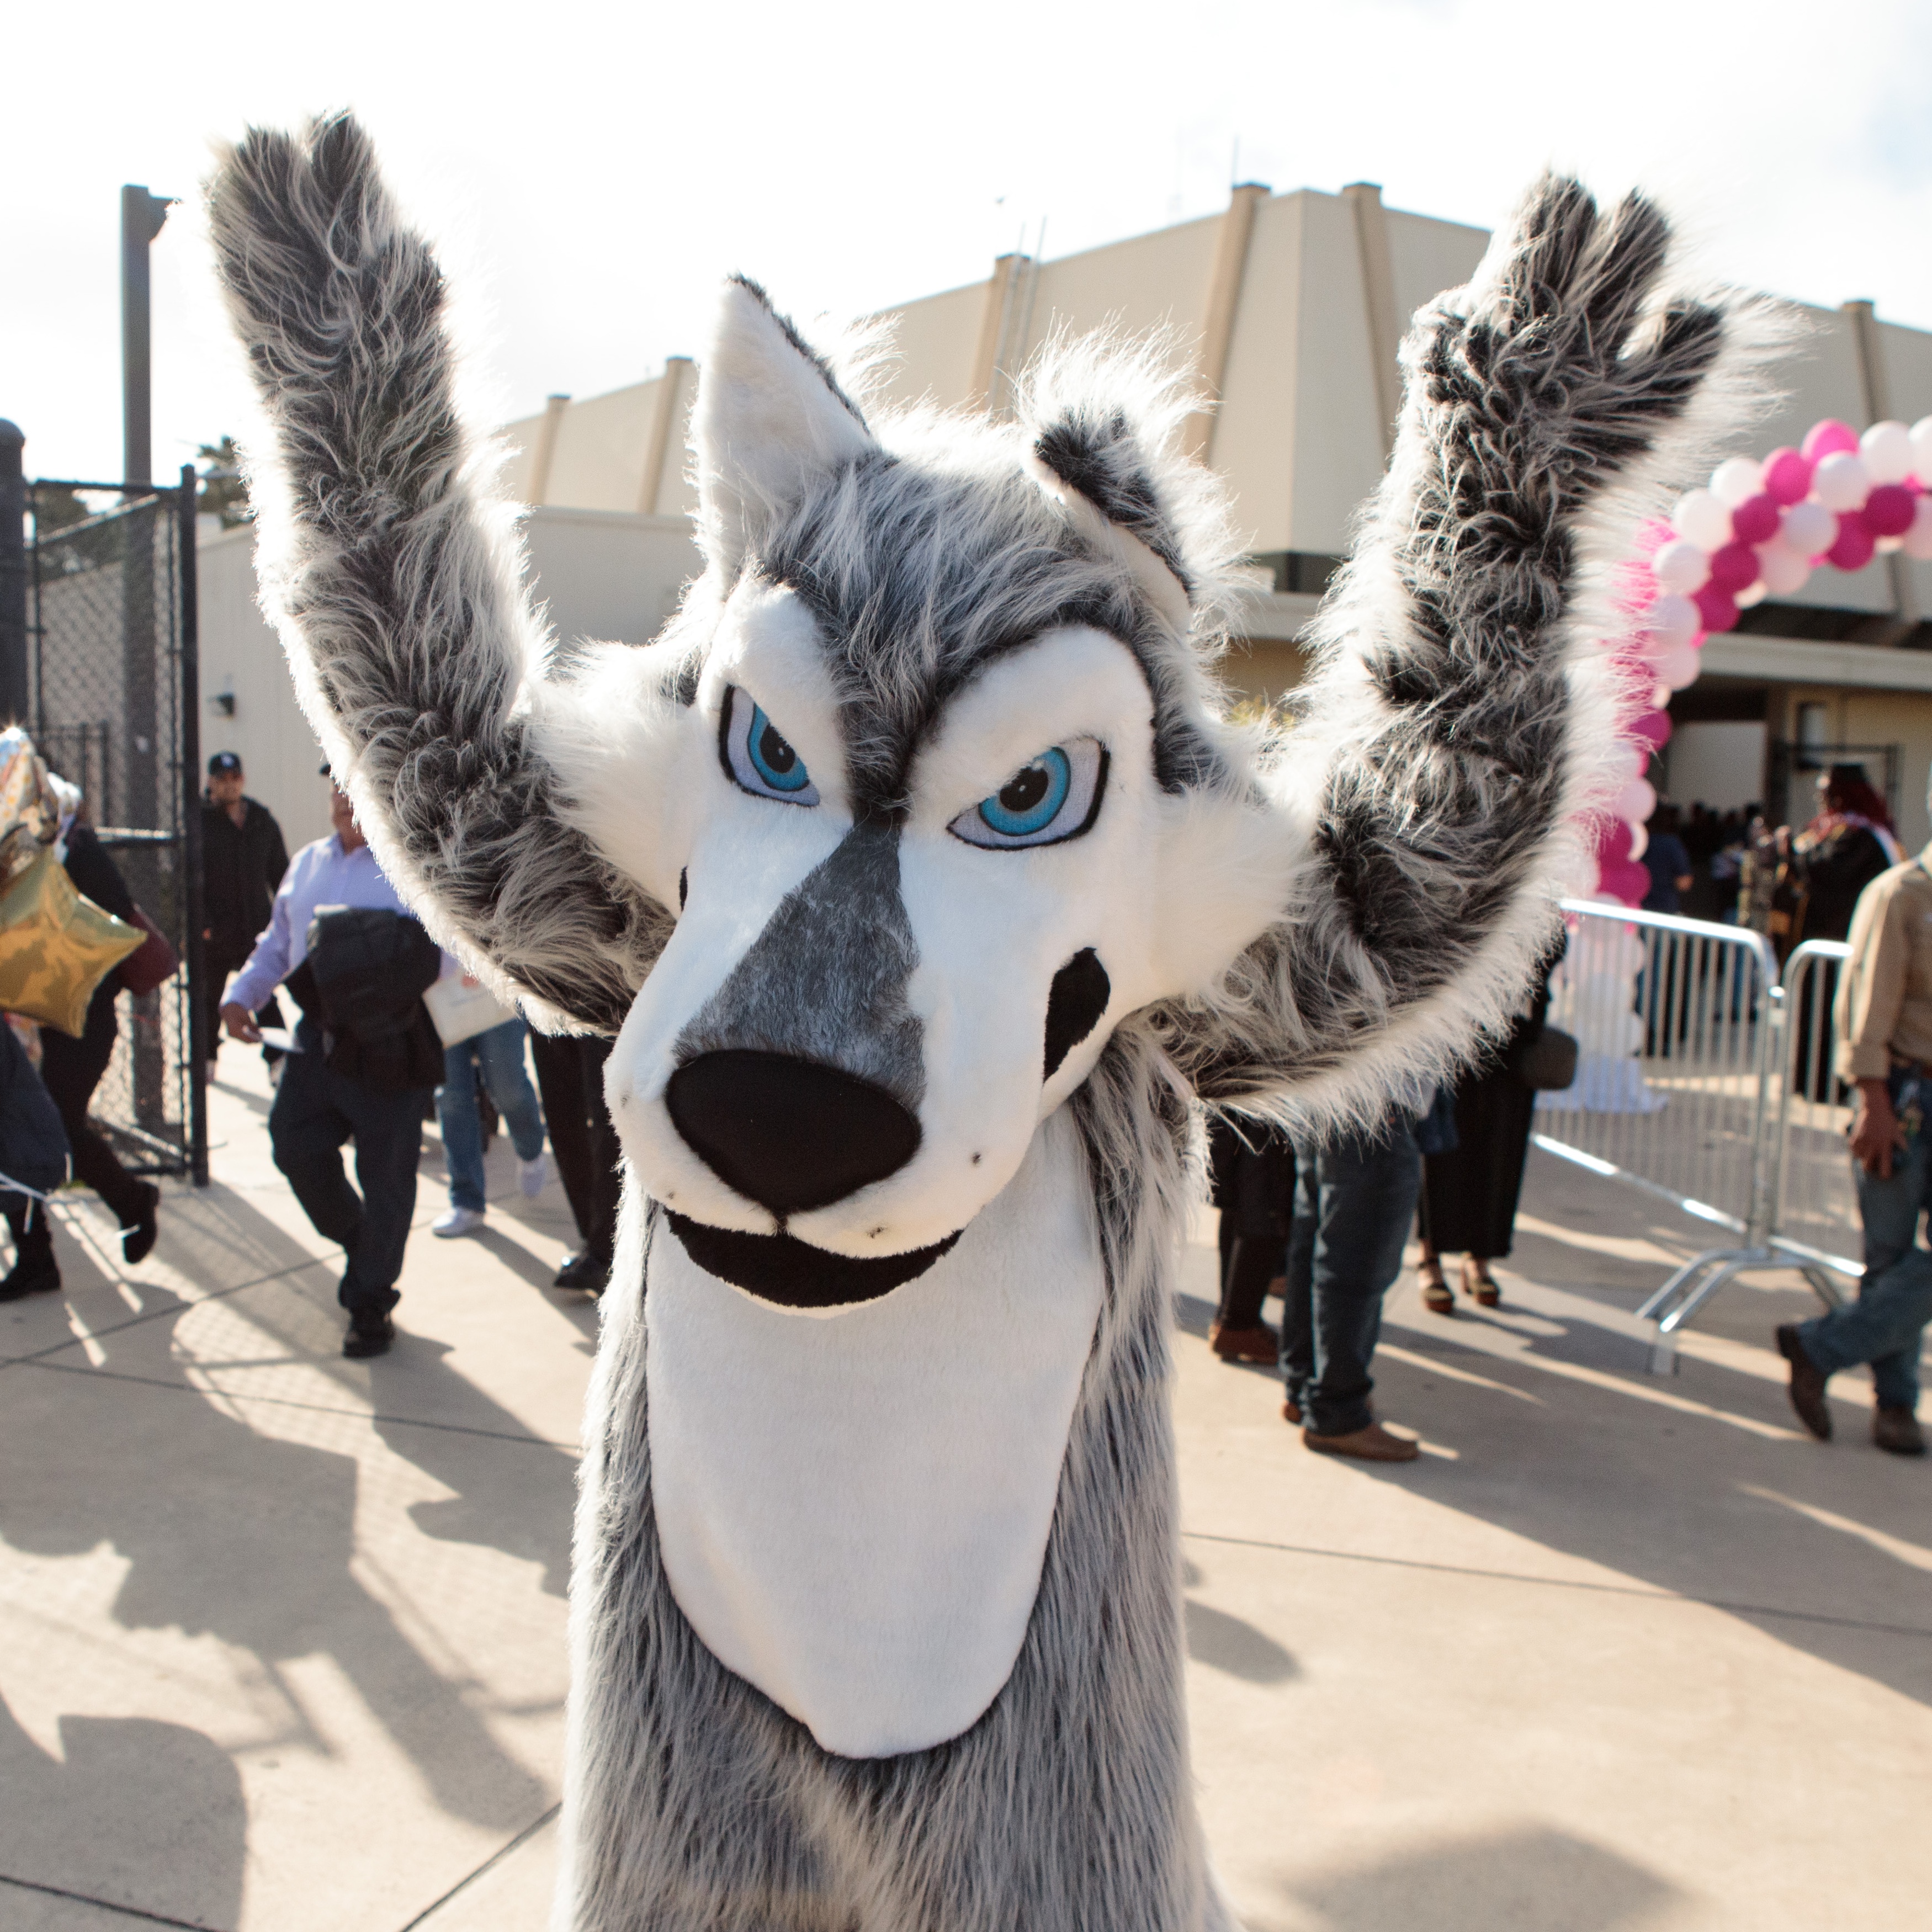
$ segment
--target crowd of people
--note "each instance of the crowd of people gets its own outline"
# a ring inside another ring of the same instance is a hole
[[[1839,762],[1817,774],[1816,813],[1801,829],[1768,826],[1758,806],[1724,812],[1659,803],[1642,856],[1652,880],[1645,910],[1745,925],[1766,935],[1781,963],[1803,940],[1850,940],[1844,972],[1828,964],[1821,998],[1798,1007],[1790,1063],[1815,1099],[1852,1098],[1849,1137],[1865,1237],[1865,1271],[1855,1302],[1775,1332],[1795,1412],[1821,1441],[1833,1432],[1826,1384],[1838,1370],[1869,1364],[1874,1385],[1874,1442],[1894,1454],[1918,1456],[1926,1447],[1916,1414],[1923,1333],[1932,1316],[1932,1252],[1916,1241],[1919,1218],[1932,1199],[1932,857],[1904,861],[1886,805],[1859,765]],[[1418,1445],[1374,1418],[1371,1368],[1385,1294],[1397,1279],[1412,1226],[1422,1306],[1444,1317],[1458,1306],[1443,1257],[1460,1256],[1458,1286],[1474,1307],[1496,1308],[1502,1293],[1490,1264],[1509,1255],[1530,1136],[1553,959],[1533,988],[1510,1034],[1426,1108],[1319,1142],[1258,1126],[1217,1123],[1210,1135],[1210,1190],[1220,1214],[1220,1292],[1209,1346],[1224,1360],[1280,1366],[1285,1415],[1312,1451],[1381,1462],[1414,1460]],[[1282,1299],[1280,1335],[1262,1318],[1270,1293]],[[1814,1011],[1824,1013],[1827,1038],[1811,1039]]]
[[[426,934],[382,872],[340,787],[332,786],[332,832],[290,856],[273,814],[248,794],[241,758],[226,750],[210,759],[202,825],[208,1075],[213,1078],[222,1040],[262,1046],[274,1090],[268,1122],[274,1160],[317,1231],[344,1250],[344,1354],[367,1358],[389,1348],[427,1118],[439,1121],[449,1199],[432,1233],[455,1239],[486,1223],[486,1139],[500,1124],[514,1148],[520,1191],[534,1197],[546,1184],[548,1138],[580,1239],[559,1266],[556,1286],[598,1294],[608,1282],[618,1214],[620,1151],[602,1091],[608,1041],[535,1034]],[[1838,1370],[1870,1364],[1876,1391],[1874,1440],[1897,1454],[1924,1453],[1916,1412],[1922,1333],[1932,1315],[1932,1253],[1916,1243],[1918,1218],[1932,1196],[1932,870],[1902,860],[1888,808],[1858,766],[1835,764],[1817,778],[1817,812],[1801,830],[1767,827],[1762,813],[1658,806],[1642,855],[1652,879],[1647,910],[1710,914],[1764,932],[1781,958],[1804,938],[1850,938],[1851,958],[1832,989],[1829,1044],[1800,1042],[1795,1064],[1823,1067],[1822,1097],[1854,1096],[1850,1138],[1866,1236],[1866,1272],[1855,1304],[1776,1332],[1796,1412],[1821,1440],[1832,1433],[1826,1385]],[[1381,1462],[1414,1460],[1418,1444],[1377,1420],[1370,1398],[1382,1308],[1414,1226],[1422,1306],[1442,1317],[1458,1307],[1444,1257],[1460,1257],[1456,1286],[1475,1308],[1496,1307],[1502,1294],[1491,1264],[1510,1254],[1538,1088],[1552,956],[1504,1039],[1424,1108],[1322,1138],[1218,1122],[1210,1137],[1210,1186],[1220,1216],[1220,1288],[1209,1346],[1224,1360],[1279,1366],[1285,1415],[1313,1452]],[[0,1301],[59,1287],[45,1201],[70,1169],[116,1216],[128,1262],[144,1258],[158,1238],[160,1190],[127,1170],[87,1111],[116,1045],[121,976],[110,971],[94,990],[79,1031],[39,1028],[37,1065],[14,1026],[0,1030],[0,1199],[16,1252]],[[76,794],[28,749],[35,802],[74,888],[130,931],[143,921]],[[1280,1335],[1262,1318],[1269,1294],[1283,1302]],[[343,1149],[354,1144],[358,1186],[348,1179]],[[285,994],[298,1013],[291,1033],[278,1002]]]
[[[247,794],[242,760],[225,750],[210,758],[202,808],[205,1035],[209,1078],[215,1076],[223,1041],[261,1047],[273,1089],[268,1123],[273,1160],[316,1229],[344,1251],[338,1299],[348,1316],[343,1353],[366,1358],[389,1348],[427,1118],[439,1121],[449,1200],[431,1231],[445,1239],[472,1233],[484,1225],[486,1140],[500,1122],[514,1148],[520,1191],[535,1196],[548,1180],[547,1137],[580,1233],[580,1246],[561,1259],[556,1286],[596,1295],[608,1282],[620,1189],[618,1147],[602,1091],[606,1042],[533,1039],[540,1100],[525,1067],[526,1022],[496,1003],[409,912],[365,841],[346,793],[332,784],[330,832],[290,856],[272,813]],[[0,1301],[61,1286],[45,1202],[69,1174],[93,1188],[118,1218],[126,1260],[140,1262],[158,1238],[160,1190],[126,1169],[87,1110],[115,1048],[123,975],[110,970],[98,980],[77,1036],[55,1024],[0,1028],[0,1181],[16,1253]],[[36,824],[55,832],[56,860],[83,898],[131,932],[144,924],[124,880],[87,821],[83,800],[15,733]],[[429,1001],[439,986],[454,992],[447,1023],[433,1018]],[[350,1183],[343,1150],[353,1144],[356,1181]],[[296,1013],[290,1030],[280,1002],[286,998]]]

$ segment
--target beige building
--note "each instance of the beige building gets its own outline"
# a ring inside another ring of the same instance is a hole
[[[1227,479],[1256,571],[1230,676],[1255,694],[1278,698],[1302,675],[1299,638],[1347,541],[1352,518],[1381,475],[1398,397],[1396,346],[1409,315],[1436,293],[1468,279],[1489,241],[1484,230],[1384,207],[1375,187],[1356,184],[1339,194],[1238,187],[1225,212],[1050,262],[1003,256],[986,280],[889,310],[898,357],[888,387],[896,399],[998,411],[1008,405],[1012,376],[1056,328],[1168,331],[1173,353],[1220,406],[1190,423],[1194,448]],[[1822,569],[1794,599],[1748,611],[1743,630],[1706,645],[1705,675],[1672,705],[1678,728],[1658,776],[1672,796],[1723,808],[1766,798],[1775,815],[1808,815],[1808,769],[1835,755],[1859,759],[1891,796],[1909,844],[1929,836],[1924,802],[1932,731],[1932,568],[1888,557],[1852,576]],[[694,565],[683,440],[696,372],[681,356],[650,380],[590,399],[551,397],[542,412],[508,425],[509,489],[532,507],[528,535],[538,592],[562,632],[641,640],[656,629]],[[1740,436],[1739,448],[1760,454],[1829,415],[1856,424],[1932,413],[1932,334],[1883,322],[1858,303],[1806,312],[1810,330],[1778,373],[1789,398],[1772,421]],[[244,740],[251,707],[270,701],[260,661],[264,632],[217,624],[204,590],[205,688],[219,694],[224,669],[236,680],[231,738],[256,770]],[[245,536],[202,550],[204,578],[233,578],[235,610],[250,608]]]

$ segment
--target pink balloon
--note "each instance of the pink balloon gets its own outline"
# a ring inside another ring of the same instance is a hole
[[[1778,533],[1780,526],[1780,503],[1769,493],[1762,491],[1732,509],[1733,536],[1742,542],[1754,545],[1768,542]]]
[[[1634,839],[1633,827],[1620,819],[1612,818],[1598,820],[1593,841],[1599,866],[1630,862]]]
[[[1708,584],[1690,600],[1697,607],[1703,628],[1712,634],[1727,632],[1735,627],[1739,616],[1738,608],[1730,594]]]
[[[1875,538],[1900,536],[1911,527],[1916,512],[1915,494],[1901,484],[1882,484],[1874,488],[1868,496],[1862,512],[1864,521]]]
[[[1670,741],[1673,726],[1668,712],[1660,709],[1651,710],[1638,717],[1629,727],[1627,734],[1632,740],[1648,742],[1653,753]]]
[[[1734,595],[1757,580],[1761,566],[1755,549],[1750,542],[1735,541],[1720,548],[1710,558],[1706,587]],[[1774,509],[1772,528],[1777,528],[1776,514]]]
[[[1814,465],[1810,458],[1787,446],[1775,450],[1766,458],[1763,467],[1763,493],[1778,505],[1786,506],[1802,500],[1809,493]]]
[[[1600,862],[1599,866],[1599,890],[1632,907],[1640,906],[1652,887],[1648,872],[1640,862],[1625,860]]]
[[[1861,445],[1858,433],[1841,421],[1827,418],[1814,425],[1804,437],[1802,452],[1814,466],[1828,455],[1840,453],[1856,454]]]
[[[1840,514],[1837,540],[1826,554],[1827,560],[1840,570],[1851,572],[1862,569],[1871,561],[1875,552],[1876,536],[1862,512],[1851,512]]]

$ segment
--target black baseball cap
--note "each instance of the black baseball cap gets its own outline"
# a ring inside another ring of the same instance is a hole
[[[208,770],[210,776],[242,772],[242,764],[238,754],[234,752],[224,750],[214,754],[209,759]]]

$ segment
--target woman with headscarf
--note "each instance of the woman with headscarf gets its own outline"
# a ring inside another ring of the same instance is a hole
[[[1864,887],[1903,859],[1887,806],[1856,763],[1834,764],[1817,781],[1820,811],[1795,838],[1781,832],[1787,850],[1774,904],[1774,931],[1780,959],[1806,940],[1846,940],[1855,908]],[[1829,1028],[1839,976],[1835,962],[1819,962],[1811,968],[1811,997],[1800,997],[1795,1021],[1792,1068],[1798,1089],[1815,1100],[1829,1102],[1836,1093]]]

